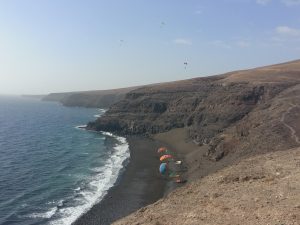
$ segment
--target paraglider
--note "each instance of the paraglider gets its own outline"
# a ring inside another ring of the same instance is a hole
[[[157,152],[157,153],[161,153],[167,150],[167,148],[165,147],[160,147]]]
[[[170,150],[167,149],[167,147],[160,147],[157,151],[158,154],[160,154],[160,158],[159,159],[161,163],[159,167],[159,171],[162,176],[166,179],[173,180],[171,181],[179,185],[182,184],[186,183],[187,181],[184,176],[183,172],[182,167],[183,162],[180,160],[174,159],[173,154]]]
[[[173,156],[171,155],[164,155],[160,157],[160,161],[163,162],[163,161],[173,159]]]
[[[168,147],[160,147],[157,151],[158,154],[171,155],[173,155],[173,152],[168,149],[166,148]]]
[[[161,163],[161,164],[159,168],[160,173],[163,175],[166,173],[167,169],[167,163]]]
[[[122,39],[119,40],[119,44],[121,47],[124,43],[124,40]]]
[[[186,69],[188,65],[188,62],[184,62],[184,68]]]
[[[161,28],[165,26],[165,22],[162,21],[160,25]]]

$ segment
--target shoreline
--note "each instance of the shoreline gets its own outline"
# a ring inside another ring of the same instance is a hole
[[[161,176],[158,169],[160,164],[157,154],[157,149],[165,144],[158,140],[136,136],[131,136],[126,138],[129,145],[130,155],[129,162],[123,169],[115,185],[109,189],[107,193],[103,199],[75,221],[72,225],[87,225],[85,224],[94,225],[108,225],[119,219],[124,217],[137,210],[145,206],[153,203],[160,199],[174,187],[170,182]]]

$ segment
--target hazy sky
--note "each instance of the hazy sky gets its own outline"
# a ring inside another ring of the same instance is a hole
[[[107,89],[211,75],[233,70],[287,61],[300,58],[300,0],[0,0],[0,94],[40,94],[54,92],[100,89]],[[188,67],[184,69],[184,62],[188,62]]]

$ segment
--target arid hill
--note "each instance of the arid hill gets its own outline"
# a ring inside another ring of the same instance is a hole
[[[188,172],[184,174],[188,179],[188,185],[174,191],[168,197],[125,218],[115,224],[277,224],[299,224],[300,218],[300,210],[299,206],[300,192],[299,184],[300,174],[299,170],[300,122],[300,60],[291,62],[270,66],[228,73],[223,75],[158,84],[140,88],[127,93],[125,98],[111,107],[104,116],[88,125],[89,129],[109,131],[125,135],[145,135],[165,142],[178,152],[179,157],[183,158],[188,168]]]
[[[90,129],[109,131],[125,135],[132,134],[150,135],[167,131],[177,128],[184,128],[188,133],[187,138],[202,146],[207,146],[207,155],[217,161],[232,152],[238,151],[246,154],[267,152],[270,145],[279,150],[284,146],[291,147],[296,146],[285,133],[290,130],[280,120],[286,110],[298,111],[300,88],[300,61],[293,62],[248,70],[229,73],[223,75],[204,78],[198,78],[143,87],[129,92],[124,99],[113,105],[104,116],[89,124]],[[237,143],[243,143],[243,146],[236,147]]]
[[[261,156],[253,157],[219,171],[214,174],[175,190],[165,198],[141,209],[129,216],[114,223],[114,225],[197,225],[203,224],[208,225],[235,225],[240,224],[251,225],[255,224],[266,225],[298,225],[300,220],[300,148],[266,154]]]

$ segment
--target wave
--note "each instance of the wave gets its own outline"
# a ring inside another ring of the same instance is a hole
[[[43,213],[37,213],[31,215],[37,217],[51,218],[51,221],[47,224],[52,225],[67,225],[71,224],[77,220],[80,216],[88,211],[94,205],[101,201],[108,191],[116,182],[120,173],[120,172],[124,165],[124,163],[130,156],[129,150],[129,146],[125,138],[116,136],[110,133],[101,132],[105,135],[115,138],[119,143],[113,147],[111,156],[106,162],[104,166],[95,170],[97,173],[88,179],[86,184],[82,187],[77,187],[74,194],[73,198],[69,202],[69,203],[61,207],[50,208],[47,212]]]
[[[106,136],[113,137],[117,139],[119,137],[117,136],[116,136],[113,134],[109,132],[107,132],[101,131],[102,134]]]
[[[49,219],[57,212],[58,208],[59,207],[54,207],[49,210],[45,212],[39,213],[33,213],[28,216],[30,218],[40,218]]]
[[[104,113],[108,110],[107,109],[103,109],[99,108],[98,111],[102,112],[100,113]]]
[[[101,113],[99,114],[95,114],[94,116],[95,118],[99,118],[108,110],[106,109],[99,109],[97,110]],[[86,129],[87,125],[79,125],[74,128],[81,129]]]
[[[107,138],[103,137],[98,137],[94,139],[102,140],[105,140]]]
[[[73,190],[75,191],[80,191],[81,189],[82,188],[78,187]]]
[[[86,125],[79,125],[74,128],[78,129],[84,129],[88,126]]]
[[[98,111],[101,113],[99,114],[94,115],[94,117],[98,118],[102,116],[107,110],[108,109],[100,109],[102,108],[98,109]]]

